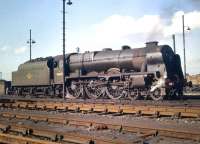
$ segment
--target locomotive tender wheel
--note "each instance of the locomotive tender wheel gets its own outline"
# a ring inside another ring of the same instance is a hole
[[[85,91],[88,97],[92,99],[96,99],[104,95],[105,93],[105,86],[101,85],[103,84],[98,84],[102,81],[94,81],[93,80],[89,81],[89,82],[84,88]]]
[[[54,96],[55,94],[54,93],[54,89],[50,87],[48,89],[48,95],[50,96]]]
[[[17,88],[16,93],[17,96],[21,96],[22,94],[22,89],[21,88]]]
[[[118,85],[113,82],[114,83],[109,83],[106,88],[106,93],[108,97],[114,100],[120,99],[121,98],[127,96],[127,93],[125,89],[124,85]]]
[[[14,90],[14,95],[19,96],[20,94],[20,90],[18,88],[14,88],[13,92]]]
[[[31,96],[35,96],[36,94],[36,88],[33,88],[32,91]]]
[[[163,100],[164,99],[164,95],[162,95],[161,89],[156,89],[155,91],[150,93],[150,97],[155,101]]]
[[[72,99],[76,99],[82,96],[83,94],[83,88],[82,84],[78,83],[79,82],[74,82],[72,81],[70,86],[67,87],[66,91],[67,93],[66,98]]]

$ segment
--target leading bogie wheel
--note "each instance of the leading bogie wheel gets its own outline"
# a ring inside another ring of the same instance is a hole
[[[158,88],[152,92],[150,92],[150,97],[155,101],[159,101],[164,99],[164,95],[162,94],[161,89]]]
[[[140,94],[140,93],[138,89],[129,89],[128,92],[128,98],[131,100],[137,100],[139,98]]]

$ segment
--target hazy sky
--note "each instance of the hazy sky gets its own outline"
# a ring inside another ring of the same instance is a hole
[[[200,73],[200,23],[200,0],[72,0],[73,4],[70,6],[66,5],[67,11],[66,17],[67,21],[66,30],[67,37],[66,41],[67,47],[66,52],[72,52],[76,51],[76,47],[80,47],[81,52],[88,51],[100,50],[106,47],[110,47],[114,49],[120,49],[122,45],[130,45],[132,48],[144,46],[145,41],[157,40],[162,44],[167,44],[172,46],[171,34],[176,33],[177,52],[182,56],[182,30],[181,17],[184,12],[186,25],[191,27],[192,30],[186,33],[187,71],[192,74]],[[62,54],[62,0],[0,0],[0,72],[3,72],[3,78],[11,80],[11,72],[17,70],[18,65],[28,60],[29,58],[29,48],[26,42],[29,38],[29,29],[32,28],[32,37],[37,43],[33,45],[32,58]]]

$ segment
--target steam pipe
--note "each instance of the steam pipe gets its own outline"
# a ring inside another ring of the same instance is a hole
[[[184,15],[182,15],[182,19],[183,29],[183,47],[184,61],[184,76],[186,80],[186,60],[185,47],[185,28]]]
[[[176,45],[175,38],[175,34],[173,34],[172,36],[173,42],[173,46],[174,52],[176,55]]]

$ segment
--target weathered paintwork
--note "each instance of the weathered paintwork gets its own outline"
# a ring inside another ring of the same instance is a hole
[[[42,60],[44,61],[35,61],[27,62],[23,64],[21,64],[18,68],[18,70],[12,73],[12,85],[15,86],[25,86],[42,85],[49,85],[50,83],[50,76],[49,69],[47,65],[47,60]]]

